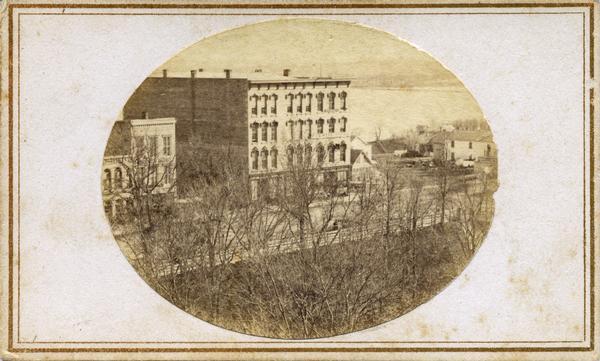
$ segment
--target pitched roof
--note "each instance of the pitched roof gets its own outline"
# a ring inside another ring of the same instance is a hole
[[[105,150],[104,156],[115,156],[128,155],[130,151],[131,147],[131,126],[129,121],[116,121],[113,125]]]
[[[481,142],[491,142],[493,141],[491,132],[487,131],[458,131],[447,132],[443,131],[436,134],[431,138],[430,143],[442,143],[446,140],[462,141]]]
[[[373,163],[365,153],[361,150],[352,149],[351,152],[351,156],[350,158],[351,162],[349,163],[354,164],[355,162],[362,153],[365,159],[369,164],[373,164]]]

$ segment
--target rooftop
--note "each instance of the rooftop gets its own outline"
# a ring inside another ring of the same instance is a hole
[[[237,72],[231,69],[229,78],[234,79],[246,79],[253,83],[285,83],[296,82],[300,83],[307,82],[350,82],[352,79],[343,78],[321,77],[296,76],[270,73],[260,71],[250,72]],[[206,79],[223,79],[227,78],[225,71],[214,72],[212,71],[199,71],[195,71],[195,78]],[[191,71],[185,72],[166,71],[166,72],[166,78],[191,78]],[[150,76],[152,78],[161,78],[165,77],[163,70],[154,71]]]

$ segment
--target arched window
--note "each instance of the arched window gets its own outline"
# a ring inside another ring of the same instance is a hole
[[[278,165],[278,152],[276,148],[274,146],[271,150],[271,167],[274,169],[276,169]]]
[[[346,132],[347,117],[343,117],[339,120],[340,122],[340,132]]]
[[[268,100],[269,96],[267,95],[263,95],[262,97],[262,101],[261,114],[265,115],[267,114],[268,104]]]
[[[307,144],[304,150],[305,158],[305,162],[310,165],[312,162],[312,148],[310,144]]]
[[[287,111],[288,113],[292,113],[293,111],[293,105],[294,95],[290,93],[291,94],[287,94],[286,97],[287,98],[289,99],[288,108],[287,106]]]
[[[267,122],[266,121],[262,123],[261,130],[261,140],[264,141],[268,141],[268,126],[269,126]]]
[[[122,171],[120,168],[116,168],[115,171],[115,187],[118,189],[122,188],[123,183],[123,176]]]
[[[254,148],[251,153],[252,168],[253,170],[257,170],[258,168],[258,159],[259,153],[257,149],[255,148]]]
[[[256,95],[252,95],[250,98],[251,106],[252,104],[251,114],[253,115],[257,115],[258,111],[258,98],[260,98]]]
[[[305,108],[306,112],[311,112],[312,99],[312,95],[311,93],[307,93],[305,96],[306,100],[306,104]]]
[[[303,94],[299,93],[294,97],[298,100],[297,103],[297,109],[296,109],[298,113],[301,113],[303,110]]]
[[[258,123],[254,122],[256,123],[252,123],[251,128],[252,142],[258,142]]]
[[[277,141],[277,134],[278,124],[275,120],[275,122],[271,123],[271,140],[273,141]]]
[[[335,94],[334,92],[330,92],[328,95],[329,110],[334,110],[335,108]]]
[[[303,162],[303,149],[302,145],[298,144],[296,148],[296,153],[295,151],[296,157],[296,161],[298,164],[302,164]]]
[[[299,139],[301,139],[303,138],[304,122],[303,120],[298,120],[298,129]]]
[[[313,120],[309,119],[306,121],[307,127],[307,137],[309,140],[312,136],[312,121]]]
[[[294,149],[290,144],[287,149],[287,165],[289,169],[293,164],[294,153]]]
[[[317,147],[317,160],[319,164],[322,164],[324,161],[325,155],[325,151],[323,145],[319,143]]]
[[[271,110],[271,114],[276,114],[277,112],[277,102],[278,96],[276,94],[272,94],[271,96],[272,102]]]
[[[339,95],[341,106],[339,107],[343,110],[345,110],[347,109],[346,104],[347,93],[344,91],[342,91]]]
[[[111,191],[112,189],[112,178],[110,169],[105,169],[104,172],[104,190],[107,191]]]
[[[324,120],[322,119],[318,119],[317,122],[317,134],[323,134]]]
[[[328,121],[328,129],[329,133],[334,133],[335,131],[335,124],[336,120],[334,118],[330,118]]]
[[[328,147],[328,161],[331,163],[335,162],[335,147],[333,144],[329,144]]]
[[[346,153],[347,147],[345,143],[343,141],[340,146],[340,161],[345,162],[346,160]]]
[[[268,152],[267,148],[263,148],[261,152],[261,165],[263,170],[269,169],[268,168]]]
[[[320,93],[318,93],[316,97],[317,97],[317,111],[323,112],[323,103],[324,95],[321,91]]]

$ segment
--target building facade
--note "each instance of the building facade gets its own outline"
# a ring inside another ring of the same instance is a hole
[[[433,148],[434,159],[457,162],[466,161],[475,161],[483,157],[495,157],[496,153],[495,145],[493,141],[491,132],[487,131],[464,131],[456,130],[450,132],[442,131],[435,135],[431,140]]]
[[[269,193],[281,176],[295,168],[304,168],[317,169],[320,177],[334,179],[342,183],[341,192],[349,180],[351,168],[350,157],[350,141],[348,107],[350,81],[341,79],[307,78],[293,78],[285,71],[282,77],[249,80],[248,94],[248,145],[250,185],[253,198]]]
[[[103,199],[105,211],[110,218],[122,213],[123,208],[137,196],[152,195],[171,195],[175,196],[177,192],[176,181],[176,118],[163,118],[145,119],[118,120],[114,124],[104,156],[102,177]]]

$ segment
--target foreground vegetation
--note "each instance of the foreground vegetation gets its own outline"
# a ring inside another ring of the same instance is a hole
[[[119,229],[118,242],[137,271],[153,289],[178,307],[213,324],[236,331],[267,337],[301,339],[331,336],[367,328],[398,317],[431,298],[460,273],[480,245],[489,227],[493,210],[493,188],[484,174],[469,176],[454,174],[444,166],[435,170],[433,180],[428,184],[393,167],[381,166],[381,178],[366,180],[341,197],[338,181],[328,181],[319,176],[324,171],[314,164],[298,165],[276,183],[267,195],[253,200],[240,166],[223,162],[227,166],[212,170],[209,176],[195,176],[196,183],[187,190],[186,202],[159,201],[141,191],[135,191],[135,184],[147,185],[153,175],[132,170],[134,177],[127,210],[113,225]]]

